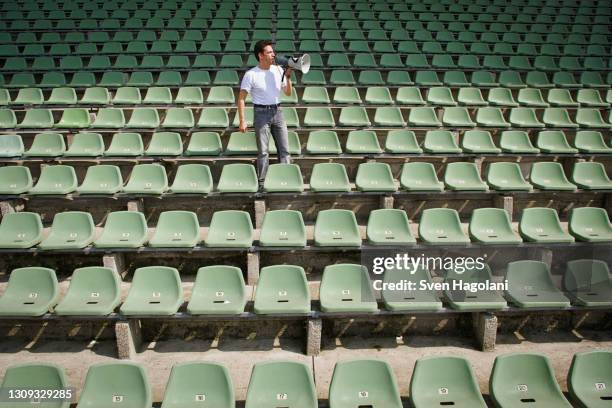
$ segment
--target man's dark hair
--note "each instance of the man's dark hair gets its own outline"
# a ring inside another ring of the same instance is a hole
[[[269,40],[260,40],[255,44],[254,49],[254,54],[257,60],[259,61],[259,54],[262,53],[265,47],[273,44],[273,42]]]

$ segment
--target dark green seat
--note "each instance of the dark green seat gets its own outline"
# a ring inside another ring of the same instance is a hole
[[[518,153],[539,153],[539,149],[533,146],[529,138],[528,134],[524,131],[502,131],[500,139],[500,146],[503,152]]]
[[[366,229],[366,234],[369,245],[403,245],[414,244],[416,241],[411,232],[408,218],[404,210],[397,209],[381,209],[371,211],[368,219],[368,223]]]
[[[278,406],[284,406],[294,408],[316,408],[318,404],[314,381],[310,370],[306,364],[300,362],[280,361],[256,363],[253,368],[246,396],[245,408],[254,408]]]
[[[496,190],[503,191],[530,191],[534,188],[532,185],[525,181],[518,163],[508,162],[497,162],[493,163],[490,163],[487,169],[487,183]]]
[[[22,139],[20,135],[9,135],[3,135],[0,139],[0,157],[4,158],[19,157],[24,154],[24,145]]]
[[[42,239],[43,233],[43,228],[40,215],[36,213],[26,212],[19,212],[4,215],[0,224],[0,248],[29,248],[39,244]]]
[[[429,130],[425,135],[425,141],[424,139],[423,147],[426,152],[438,154],[458,154],[462,152],[461,148],[456,143],[453,133],[447,130]]]
[[[580,259],[571,261],[567,263],[563,279],[563,288],[575,305],[586,306],[608,306],[612,305],[612,281],[610,280],[608,264],[600,260],[590,259]]]
[[[320,297],[321,311],[326,312],[376,312],[378,309],[371,282],[367,270],[364,266],[356,264],[336,264],[326,266],[323,272],[320,288]]]
[[[59,315],[88,316],[106,316],[113,312],[120,303],[120,279],[117,273],[110,268],[93,266],[75,269],[70,280],[70,285],[66,294],[60,303],[55,307],[55,313]]]
[[[187,311],[193,315],[224,314],[239,314],[243,312],[247,299],[244,280],[240,268],[223,265],[214,265],[199,268],[197,274],[190,300],[187,306]]]
[[[2,166],[0,169],[0,194],[15,195],[25,193],[31,189],[33,185],[32,177],[29,168],[25,166]]]
[[[122,314],[127,316],[140,315],[151,315],[166,316],[175,314],[183,302],[183,296],[180,277],[177,269],[163,266],[149,266],[139,268],[135,270],[128,295],[125,301],[121,306],[120,310]]]
[[[335,131],[325,130],[321,130],[319,131],[313,131],[309,133],[306,147],[306,151],[310,154],[325,154],[336,155],[342,153],[342,149],[337,135]]]
[[[152,406],[152,394],[148,380],[145,371],[142,366],[136,363],[122,362],[116,363],[101,363],[90,366],[85,381],[82,392],[80,396],[78,407],[100,407],[107,406],[109,403],[137,408],[147,408]]]
[[[519,406],[523,406],[527,403],[544,408],[571,408],[572,406],[565,398],[555,378],[555,374],[546,356],[528,353],[515,353],[498,356],[495,360],[489,383],[489,388],[492,399],[499,408],[513,408]]]
[[[444,184],[438,180],[435,168],[432,163],[424,162],[412,162],[403,164],[400,182],[402,188],[409,191],[443,191],[444,187]]]
[[[478,169],[474,163],[464,162],[455,162],[447,164],[444,176],[444,183],[448,189],[458,191],[488,191],[488,186],[481,178]]]
[[[605,242],[612,241],[612,225],[608,217],[606,210],[602,208],[588,207],[575,207],[570,211],[569,226],[569,232],[573,235],[580,241],[593,242]]]
[[[302,176],[299,166],[295,164],[273,164],[269,166],[264,182],[264,190],[267,192],[302,192],[304,188]]]
[[[310,294],[304,270],[301,266],[285,265],[262,267],[255,294],[254,311],[258,314],[304,314],[310,312]]]
[[[582,152],[591,153],[612,153],[612,147],[608,146],[605,142],[603,138],[602,133],[598,131],[579,131],[575,133],[574,142],[574,146]]]
[[[518,103],[525,106],[538,107],[547,107],[550,105],[546,102],[545,102],[540,89],[530,88],[524,88],[519,90],[517,97]]]
[[[71,157],[94,157],[103,156],[105,148],[101,133],[79,133],[74,135],[73,134],[72,142],[67,150],[64,154],[64,156]]]
[[[53,364],[45,363],[27,363],[8,366],[4,375],[4,379],[0,386],[4,389],[25,390],[59,390],[64,390],[69,388],[68,379],[65,374],[63,368]],[[29,402],[25,402],[15,403],[24,406],[36,406],[48,408],[69,408],[71,401],[57,400],[49,400],[46,402],[42,402],[35,400],[29,400]],[[4,405],[8,406],[8,402]]]
[[[318,212],[314,230],[314,243],[318,246],[342,246],[357,247],[361,246],[361,240],[359,228],[353,211],[338,209],[331,209]]]
[[[164,393],[164,397],[161,408],[195,408],[204,404],[222,408],[234,408],[235,402],[233,384],[227,368],[221,364],[209,362],[190,362],[186,363],[174,364]]]
[[[573,400],[578,403],[581,408],[604,408],[609,405],[611,397],[608,387],[612,378],[612,353],[608,350],[594,350],[575,354],[570,367],[567,381],[569,393]]]
[[[194,212],[186,211],[165,211],[160,214],[153,237],[149,240],[149,246],[154,247],[180,248],[191,247],[195,247],[200,240],[200,231],[198,218]]]
[[[184,153],[189,156],[215,156],[220,154],[222,149],[221,139],[218,133],[214,132],[195,132],[190,135],[189,143]]]
[[[310,180],[310,189],[315,192],[347,192],[351,190],[351,188],[345,166],[339,163],[316,163],[313,167]]]
[[[0,296],[0,316],[41,316],[53,310],[59,299],[60,293],[57,278],[54,270],[48,268],[38,267],[15,268],[10,274],[8,284],[2,296]]]
[[[173,193],[203,194],[207,194],[211,192],[213,187],[213,181],[209,166],[207,165],[195,163],[191,163],[178,166],[174,180],[170,190]]]
[[[458,408],[486,408],[487,406],[482,396],[475,376],[468,361],[461,357],[443,357],[434,356],[421,358],[416,361],[410,386],[411,398],[415,408],[425,408],[437,406],[454,406]]]
[[[381,296],[386,308],[392,311],[407,311],[424,310],[434,311],[442,309],[443,305],[438,296],[434,290],[420,288],[421,281],[431,285],[432,281],[430,274],[422,266],[415,269],[411,268],[401,269],[396,268],[384,270],[383,285],[386,284],[381,291]],[[392,284],[401,285],[407,282],[411,282],[415,290],[409,290],[407,285],[399,286],[404,290],[397,290],[398,286],[391,286]]]
[[[179,156],[183,153],[182,140],[180,134],[175,132],[156,132],[152,134],[151,140],[147,148],[144,152],[145,156]]]
[[[419,146],[413,131],[407,130],[390,130],[387,134],[385,141],[385,150],[390,153],[405,154],[418,154],[422,153],[422,149]]]
[[[587,190],[612,189],[612,182],[608,177],[606,173],[605,168],[602,163],[584,161],[586,162],[575,162],[572,174],[572,182],[581,188]]]
[[[227,164],[223,166],[217,187],[217,191],[224,193],[231,193],[240,192],[245,193],[249,192],[253,193],[258,191],[258,181],[256,172],[254,166],[249,164],[235,163],[231,164]]]
[[[106,156],[140,156],[144,154],[144,146],[140,133],[117,133],[114,134],[109,147],[104,154]]]
[[[563,170],[561,163],[555,162],[535,162],[532,166],[530,177],[530,181],[534,186],[543,190],[550,190],[573,191],[577,189],[576,185],[569,182]]]
[[[143,246],[147,238],[147,224],[143,213],[132,211],[116,211],[108,214],[103,231],[99,238],[94,242],[94,246],[101,248],[138,248]]]
[[[392,192],[397,190],[389,164],[385,163],[370,162],[368,163],[361,163],[358,167],[355,183],[359,191],[385,191]]]
[[[536,145],[542,152],[549,153],[557,153],[566,154],[577,153],[578,149],[571,147],[567,141],[565,134],[561,131],[555,131],[550,130],[539,132],[537,138]]]
[[[464,133],[461,145],[462,149],[467,152],[481,154],[496,154],[501,152],[501,149],[495,146],[489,131],[479,130],[471,130]]]
[[[78,183],[74,169],[72,166],[64,165],[49,165],[43,167],[39,177],[34,187],[29,190],[29,194],[36,195],[68,194],[75,191]]]
[[[507,212],[503,209],[495,208],[478,208],[473,211],[469,226],[470,237],[476,242],[487,244],[514,244],[521,243],[522,239],[514,232]]]
[[[427,243],[436,245],[461,244],[469,243],[470,241],[468,237],[464,232],[462,228],[459,216],[456,210],[447,208],[432,208],[423,210],[419,225],[419,235],[420,239]]]
[[[401,401],[398,387],[392,370],[387,362],[379,360],[353,360],[349,361],[336,362],[329,390],[329,404],[331,408],[346,408],[366,406],[375,407],[399,408],[403,406]]]
[[[24,156],[33,157],[56,157],[65,154],[66,148],[64,140],[62,135],[57,133],[43,133],[39,134],[36,134],[31,146],[24,154]]]
[[[507,267],[506,279],[508,283],[508,288],[506,292],[506,297],[517,306],[521,308],[565,308],[570,306],[570,301],[554,284],[547,264],[539,261],[526,260],[510,262]]]
[[[206,247],[220,247],[243,248],[247,248],[251,247],[253,239],[253,227],[249,213],[243,211],[227,210],[225,211],[216,211],[212,217],[205,242]]]
[[[136,164],[133,168],[129,179],[123,190],[128,194],[161,194],[168,190],[168,180],[164,166],[160,164]]]

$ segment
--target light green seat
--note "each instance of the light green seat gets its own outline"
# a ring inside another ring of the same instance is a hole
[[[54,217],[50,234],[39,244],[39,248],[44,250],[67,249],[77,249],[84,248],[91,244],[95,236],[95,228],[91,214],[87,212],[69,211],[67,212],[57,213]]]
[[[397,92],[396,99],[397,103],[401,104],[412,105],[424,105],[427,103],[423,99],[419,88],[413,87],[400,87]]]
[[[508,283],[508,290],[505,292],[509,300],[519,307],[524,308],[541,308],[545,307],[554,308],[564,308],[570,306],[570,301],[560,290],[555,287],[547,264],[543,262],[526,260],[522,261],[515,261],[508,264],[506,276]]]
[[[331,109],[327,107],[307,107],[304,119],[304,126],[315,127],[335,127],[335,123]]]
[[[316,408],[318,404],[314,381],[310,369],[304,363],[292,361],[257,362],[253,368],[246,396],[245,408],[257,408],[271,406],[279,406],[279,401],[284,406],[295,408]]]
[[[333,209],[331,210],[323,210],[318,213],[314,229],[314,242],[316,246],[339,246],[358,247],[362,244],[359,230],[354,213],[348,210]]]
[[[149,246],[154,247],[180,248],[191,247],[195,247],[200,240],[199,222],[195,213],[188,211],[165,211],[160,214],[153,237],[149,240]]]
[[[575,133],[574,142],[574,146],[582,152],[589,153],[612,153],[612,147],[608,146],[605,142],[603,138],[602,133],[598,131],[579,131]]]
[[[43,103],[51,105],[72,105],[77,104],[77,97],[74,88],[66,87],[61,88],[56,88],[52,89],[51,93],[48,99]]]
[[[90,366],[77,407],[84,408],[101,408],[108,405],[110,401],[115,404],[138,408],[152,407],[152,394],[148,380],[145,371],[138,363],[121,362],[119,363],[101,363]]]
[[[309,103],[320,104],[329,104],[330,100],[326,87],[312,86],[305,86],[302,97],[302,101],[307,104]]]
[[[129,292],[125,301],[120,308],[122,314],[127,316],[140,315],[154,315],[163,316],[172,315],[176,313],[183,302],[183,297],[180,277],[177,269],[163,266],[150,266],[136,269],[131,284]]]
[[[301,155],[301,143],[298,135],[296,131],[288,131],[288,151],[290,154]],[[277,154],[278,151],[276,147],[276,144],[273,137],[270,137],[268,144],[269,154]]]
[[[203,108],[198,122],[197,127],[212,128],[225,128],[229,126],[229,120],[228,115],[226,109],[222,108],[212,108]]]
[[[183,150],[181,137],[179,133],[173,132],[154,132],[148,147],[144,153],[147,156],[178,156],[182,154]]]
[[[336,131],[322,130],[320,131],[313,131],[309,133],[306,147],[306,151],[310,154],[326,154],[335,155],[343,153],[341,147]]]
[[[381,209],[371,211],[368,219],[368,223],[366,229],[366,234],[369,245],[403,245],[414,244],[416,241],[411,232],[408,219],[405,211],[397,209]]]
[[[423,145],[424,150],[427,152],[439,154],[451,153],[458,154],[462,152],[461,148],[457,145],[453,135],[450,131],[444,130],[438,130],[434,131],[427,131]]]
[[[412,402],[416,408],[423,408],[448,405],[460,408],[486,408],[487,406],[482,396],[475,376],[468,361],[464,358],[458,357],[444,357],[433,356],[418,359],[415,365],[410,386]]]
[[[444,125],[454,127],[473,127],[477,125],[473,122],[468,111],[466,107],[446,107],[443,114],[442,121]]]
[[[184,152],[187,156],[215,156],[220,154],[222,150],[221,140],[219,134],[215,132],[195,132],[190,135],[189,143]]]
[[[251,192],[253,193],[258,191],[258,181],[256,172],[254,166],[249,164],[234,163],[224,165],[222,169],[217,188],[218,192],[229,193],[244,193]]]
[[[572,174],[572,182],[581,188],[587,190],[612,189],[612,182],[607,175],[604,167],[602,163],[594,162],[575,162]]]
[[[225,153],[229,155],[257,155],[257,144],[255,136],[255,132],[231,132],[226,148]]]
[[[255,294],[254,311],[258,314],[304,314],[310,312],[310,295],[304,269],[300,266],[286,265],[279,265],[265,267],[261,269],[260,275]]]
[[[93,128],[111,128],[116,129],[125,127],[125,117],[122,109],[114,108],[101,108],[97,113],[95,118],[91,126]]]
[[[29,190],[29,194],[35,195],[68,194],[74,192],[76,189],[78,184],[75,172],[73,166],[63,165],[50,165],[42,167],[40,175],[34,187]]]
[[[345,166],[339,163],[316,163],[313,167],[310,179],[310,189],[315,192],[349,192],[351,188]]]
[[[22,88],[18,91],[17,95],[11,105],[42,105],[44,102],[44,97],[41,88]]]
[[[432,105],[449,106],[456,106],[457,104],[452,94],[450,89],[445,87],[433,87],[429,89],[427,96],[427,102]]]
[[[471,130],[464,133],[461,148],[466,152],[481,154],[496,154],[501,152],[501,149],[495,146],[489,131],[475,130]]]
[[[432,208],[423,210],[419,225],[419,237],[426,243],[438,245],[457,244],[464,244],[470,242],[469,238],[463,231],[457,211],[453,209],[443,208]]]
[[[245,109],[245,118],[247,125],[247,127],[253,127],[254,125],[254,108],[248,105]],[[238,128],[240,122],[239,117],[239,113],[236,111],[232,125],[233,127]]]
[[[160,164],[136,164],[133,168],[129,179],[123,190],[128,194],[161,194],[168,190],[168,181],[165,168]]]
[[[74,270],[67,293],[55,309],[55,313],[59,315],[78,316],[106,316],[113,312],[120,303],[121,300],[120,279],[116,273],[110,268],[104,267],[93,266],[91,267],[85,267]]]
[[[23,155],[27,157],[54,157],[63,155],[67,149],[62,135],[57,133],[42,133],[40,134],[36,134],[31,146]]]
[[[577,102],[583,106],[608,108],[611,105],[603,100],[602,100],[601,96],[598,90],[594,89],[579,89],[577,95]]]
[[[566,154],[577,153],[579,149],[572,148],[567,141],[565,134],[561,131],[540,131],[538,135],[536,142],[536,146],[543,152],[550,153],[559,153]]]
[[[567,262],[566,269],[563,278],[563,287],[564,289],[575,305],[586,306],[608,306],[612,305],[612,281],[610,280],[608,264],[600,260],[590,259],[580,259]]]
[[[577,107],[579,106],[579,103],[573,100],[570,91],[566,89],[561,89],[555,88],[557,89],[552,89],[548,91],[547,101],[550,105],[554,106]]]
[[[222,314],[238,314],[243,312],[247,300],[245,286],[241,270],[236,267],[221,265],[214,265],[205,267],[199,268],[187,310],[190,314],[197,315]]]
[[[525,88],[519,90],[517,98],[519,104],[526,106],[537,107],[547,107],[550,105],[546,102],[545,102],[540,89],[530,88]]]
[[[488,100],[489,105],[500,106],[518,107],[519,105],[514,99],[512,94],[512,90],[508,88],[493,88],[489,90],[487,101]]]
[[[8,249],[23,248],[30,248],[40,243],[43,235],[43,228],[40,215],[36,213],[26,212],[17,212],[4,215],[0,223],[0,248]]]
[[[465,287],[469,285],[486,285],[490,282],[494,282],[490,267],[485,263],[482,267],[466,268],[464,267],[452,269],[447,269],[444,279],[444,283],[448,285],[449,289],[444,291],[444,295],[453,309],[462,310],[496,310],[505,309],[508,305],[501,294],[495,290],[477,290],[471,291]]]
[[[565,174],[561,163],[555,162],[535,162],[532,166],[530,177],[530,181],[534,186],[543,190],[550,190],[573,191],[577,190],[577,186],[568,180]]]
[[[403,406],[401,401],[398,387],[392,370],[387,362],[379,360],[352,360],[336,362],[331,382],[329,393],[329,403],[331,408],[345,408],[365,406],[376,407],[401,408]]]
[[[401,110],[397,107],[380,107],[376,109],[374,119],[374,124],[378,126],[391,127],[404,127],[406,124],[402,115]]]
[[[476,121],[478,125],[485,127],[505,128],[510,127],[510,123],[506,121],[500,109],[493,107],[487,107],[483,108],[479,108],[476,115]]]
[[[266,212],[262,226],[259,241],[259,245],[264,246],[273,246],[282,247],[297,246],[301,247],[306,246],[306,233],[303,219],[300,211],[284,210],[275,210]]]
[[[12,135],[3,135],[0,138],[0,157],[4,158],[19,157],[23,155],[24,151],[24,145],[21,136],[16,134]]]
[[[193,86],[189,86],[187,87],[180,87],[177,93],[175,100],[175,104],[192,105],[199,105],[203,104],[204,100],[201,88]]]
[[[32,363],[24,363],[8,366],[5,373],[3,381],[0,386],[4,389],[26,390],[30,389],[49,390],[65,390],[70,386],[64,372],[63,368],[53,364],[43,363],[44,364]],[[49,408],[69,408],[71,401],[55,400],[49,400],[46,402],[23,402],[18,404],[22,406],[35,406]]]
[[[612,225],[608,217],[606,210],[602,208],[588,207],[580,207],[571,209],[569,220],[569,231],[578,241],[595,242],[607,242],[612,241]]]
[[[443,81],[445,85],[453,87],[466,87],[472,85],[467,79],[465,73],[462,71],[448,71],[444,73]]]
[[[226,211],[217,211],[213,214],[205,243],[206,247],[220,247],[243,248],[248,248],[252,246],[253,236],[253,227],[249,213],[242,211],[228,210]]]
[[[281,107],[281,110],[286,123],[287,127],[291,127],[298,128],[300,127],[299,116],[298,118],[297,110],[293,107]]]
[[[380,87],[372,86],[367,89],[365,98],[365,102],[369,104],[382,105],[388,105],[393,104],[393,100],[390,92],[387,87]]]
[[[164,397],[161,408],[196,408],[204,403],[221,408],[234,408],[235,400],[232,380],[226,367],[221,364],[209,362],[174,363],[164,394]]]
[[[73,136],[72,142],[68,149],[64,154],[64,156],[71,157],[94,157],[103,156],[105,147],[101,134],[97,133],[78,133]]]
[[[144,146],[140,133],[117,133],[114,134],[109,147],[103,155],[112,157],[115,156],[140,156],[144,154]]]
[[[405,154],[418,154],[422,153],[422,149],[419,146],[413,131],[407,130],[390,130],[387,134],[385,141],[385,150],[390,153]]]
[[[377,154],[382,153],[377,137],[376,132],[367,130],[359,130],[355,131],[349,131],[345,148],[347,153],[362,154]]]
[[[341,109],[340,116],[338,121],[338,125],[342,126],[357,127],[369,127],[371,124],[368,117],[366,110],[362,107],[343,107]]]
[[[138,248],[143,246],[146,241],[147,235],[147,224],[143,213],[132,211],[116,211],[108,214],[103,232],[98,239],[94,242],[94,246],[100,248]]]
[[[172,95],[170,89],[166,87],[149,87],[142,102],[145,104],[158,104],[163,105],[172,103]]]
[[[213,181],[209,166],[207,165],[195,163],[191,163],[178,166],[174,180],[170,190],[172,193],[203,194],[207,194],[211,192],[213,187]]]
[[[502,151],[512,153],[534,153],[532,154],[539,153],[539,149],[533,146],[529,138],[528,134],[524,131],[502,131],[500,139],[500,146]]]
[[[131,115],[130,119],[125,127],[128,128],[155,128],[159,127],[160,123],[160,119],[157,110],[153,108],[134,108]]]
[[[543,408],[568,408],[572,407],[565,398],[555,378],[555,374],[550,365],[548,358],[542,355],[525,353],[499,355],[495,360],[490,379],[489,388],[492,399],[499,408],[507,408],[525,405],[525,401]]]
[[[469,106],[487,106],[488,104],[484,99],[481,90],[478,88],[473,88],[460,88],[457,95],[457,100],[460,105]]]
[[[325,267],[320,287],[320,297],[321,311],[326,312],[376,312],[378,308],[366,267],[356,264],[334,264]]]
[[[31,174],[28,167],[24,166],[2,166],[0,169],[0,194],[11,195],[15,195],[25,193],[31,189],[33,185]]]
[[[231,87],[227,86],[214,86],[210,88],[209,93],[207,97],[206,102],[210,104],[234,104],[235,100],[234,93]]]
[[[427,270],[420,267],[417,268],[403,269],[385,269],[383,279],[383,284],[387,284],[380,293],[386,309],[393,311],[404,311],[427,310],[432,311],[441,310],[443,306],[435,291],[419,288],[420,282],[432,283],[431,277]],[[412,282],[412,287],[416,290],[409,290],[407,286],[401,286],[405,290],[390,289],[392,284],[401,284],[404,282]]]
[[[535,207],[533,208],[527,208],[523,210],[519,226],[519,232],[525,241],[546,243],[550,242],[567,243],[574,242],[574,238],[562,229],[557,213],[553,208],[545,208]]]
[[[408,123],[409,125],[421,127],[439,127],[443,124],[438,120],[435,109],[431,107],[417,107],[411,109],[409,114]]]
[[[512,125],[518,127],[537,128],[541,128],[546,127],[544,123],[540,122],[536,116],[535,110],[531,108],[512,108],[510,114],[509,120]]]
[[[570,367],[567,381],[569,393],[574,401],[578,403],[580,408],[604,408],[609,405],[610,397],[610,392],[607,387],[612,379],[612,353],[608,350],[594,350],[575,354]]]
[[[547,127],[566,128],[577,128],[578,126],[576,123],[572,122],[566,109],[564,108],[545,108],[543,116],[543,121]]]
[[[302,175],[299,166],[295,164],[273,164],[269,166],[264,183],[264,190],[267,192],[302,192],[304,189]]]
[[[488,191],[488,186],[481,178],[478,169],[474,163],[466,162],[455,162],[447,164],[444,176],[444,182],[447,188],[456,191]]]
[[[478,208],[473,211],[469,226],[469,232],[470,236],[473,241],[488,244],[512,244],[521,243],[522,239],[513,231],[508,214],[504,209],[492,208]]]
[[[443,191],[445,185],[439,181],[434,167],[432,163],[424,162],[412,162],[410,163],[404,163],[400,179],[401,188],[410,191]]]
[[[530,191],[534,188],[532,185],[525,181],[518,163],[508,162],[495,162],[489,164],[487,171],[487,183],[496,190],[503,191]]]
[[[355,182],[359,191],[380,191],[393,192],[397,190],[390,167],[387,163],[382,163],[370,162],[368,163],[363,163],[359,164]]]
[[[612,127],[612,123],[605,123],[599,110],[594,108],[578,108],[575,119],[579,127],[590,128],[608,128]]]
[[[2,296],[0,296],[0,316],[41,316],[53,310],[59,299],[60,293],[55,271],[51,269],[39,267],[27,267],[15,269],[10,273],[8,284]],[[6,385],[6,376],[4,383]]]
[[[142,100],[139,88],[135,87],[121,87],[117,89],[113,98],[113,104],[120,105],[136,105],[141,104]]]

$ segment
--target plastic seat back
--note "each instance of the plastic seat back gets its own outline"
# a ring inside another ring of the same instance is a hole
[[[30,189],[29,194],[39,195],[48,194],[67,194],[76,190],[78,184],[75,171],[72,166],[64,165],[50,165],[42,168],[39,179],[34,187]]]
[[[113,312],[120,302],[120,278],[111,268],[92,266],[94,267],[85,267],[76,269],[72,275],[68,291],[62,300],[54,310],[58,315],[99,316],[104,316]]]
[[[202,164],[193,163],[191,164],[185,164],[178,166],[174,180],[170,190],[173,193],[204,194],[207,194],[211,192],[213,187],[213,181],[209,166]]]
[[[336,363],[330,385],[329,400],[330,407],[339,408],[359,407],[363,406],[397,408],[402,408],[402,404],[394,373],[387,362],[379,360],[350,360]]]
[[[254,308],[255,312],[259,314],[266,314],[283,313],[298,314],[310,312],[310,294],[304,270],[301,266],[285,265],[276,265],[262,268],[256,290]]]
[[[91,366],[88,371],[78,406],[83,407],[101,407],[110,404],[121,404],[126,406],[143,408],[152,406],[152,394],[145,370],[139,364],[135,363],[122,362],[120,363],[102,363]]]
[[[572,399],[578,402],[583,406],[588,407],[605,407],[612,398],[610,391],[607,387],[612,379],[612,353],[608,350],[595,350],[575,354],[572,361],[568,376],[568,389]]]
[[[27,364],[20,364],[7,367],[1,387],[4,389],[31,389],[60,390],[69,388],[68,380],[62,368],[53,364],[44,364],[31,363]],[[21,403],[24,405],[43,406],[51,408],[69,408],[70,401],[55,400],[41,403],[42,402]]]
[[[253,368],[247,392],[245,408],[258,408],[264,406],[279,406],[279,401],[284,406],[295,408],[317,408],[316,390],[311,372],[305,364],[298,362],[276,361],[272,362],[256,363]]]
[[[165,211],[160,214],[153,237],[150,239],[149,244],[152,247],[195,247],[200,240],[199,222],[195,213],[187,211]]]
[[[522,239],[513,231],[508,214],[504,209],[490,208],[478,208],[473,211],[469,227],[470,236],[474,241],[484,243],[513,244],[522,242]]]
[[[108,214],[103,232],[100,236],[94,243],[95,246],[101,248],[137,248],[143,246],[146,241],[147,233],[147,226],[145,218],[142,213],[133,211],[116,211]]]
[[[353,264],[334,264],[325,267],[320,287],[320,296],[321,310],[324,312],[374,312],[378,309],[372,288],[367,269],[361,265]]]
[[[196,279],[190,300],[187,306],[187,311],[191,314],[238,314],[243,312],[247,299],[246,295],[245,284],[241,270],[237,267],[221,265],[215,265],[200,268],[197,273]]]
[[[205,243],[207,247],[220,247],[247,248],[252,245],[253,237],[253,229],[251,219],[249,213],[242,211],[229,210],[225,211],[216,211],[213,215],[210,225]]]
[[[314,241],[317,246],[361,246],[361,239],[359,230],[354,213],[348,210],[333,209],[331,210],[323,210],[318,213],[314,229]]]
[[[259,245],[264,246],[275,246],[282,247],[297,246],[301,247],[306,246],[306,231],[301,212],[290,210],[274,210],[266,212],[261,229],[259,241]]]
[[[565,297],[561,291],[555,287],[551,277],[548,265],[543,262],[537,261],[524,260],[509,263],[507,267],[506,279],[508,282],[508,289],[506,293],[508,299],[521,308],[543,307],[556,308],[564,308],[570,305],[569,299]]]
[[[134,315],[158,315],[163,316],[172,315],[176,313],[183,302],[183,297],[180,277],[177,269],[169,267],[159,266],[150,266],[136,269],[131,284],[129,292],[125,301],[120,308],[122,314],[127,316]]]
[[[462,229],[457,210],[442,208],[425,209],[422,213],[419,225],[419,235],[422,240],[431,244],[461,244],[471,242]]]
[[[161,164],[139,164],[134,166],[129,180],[124,187],[124,192],[134,194],[161,194],[168,189],[168,181],[165,169]]]
[[[233,408],[235,404],[234,390],[231,378],[226,367],[220,364],[208,362],[194,362],[190,363],[174,364],[164,394],[164,399],[161,406],[163,408],[182,408],[192,406],[202,402],[220,408]]]
[[[527,208],[523,210],[519,226],[520,233],[524,240],[534,242],[574,242],[574,238],[563,231],[556,210],[549,208],[541,208],[535,207],[533,208]]]
[[[87,171],[84,179],[81,185],[77,189],[78,194],[114,194],[122,190],[123,186],[123,179],[119,167],[114,165],[95,165],[87,168]]]
[[[41,219],[39,214],[30,212],[18,212],[4,215],[0,223],[0,248],[29,248],[35,246],[42,240],[43,230]]]
[[[56,214],[53,220],[50,234],[38,245],[42,250],[64,249],[79,249],[88,246],[93,240],[95,236],[95,226],[91,214],[87,212],[69,211]]]
[[[13,195],[25,193],[31,189],[33,185],[31,174],[29,168],[24,166],[5,166],[0,168],[0,194]]]

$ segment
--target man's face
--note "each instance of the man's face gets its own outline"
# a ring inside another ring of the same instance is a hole
[[[271,64],[275,63],[275,54],[273,49],[271,45],[268,45],[264,47],[263,51],[259,54],[261,62],[265,62]]]

